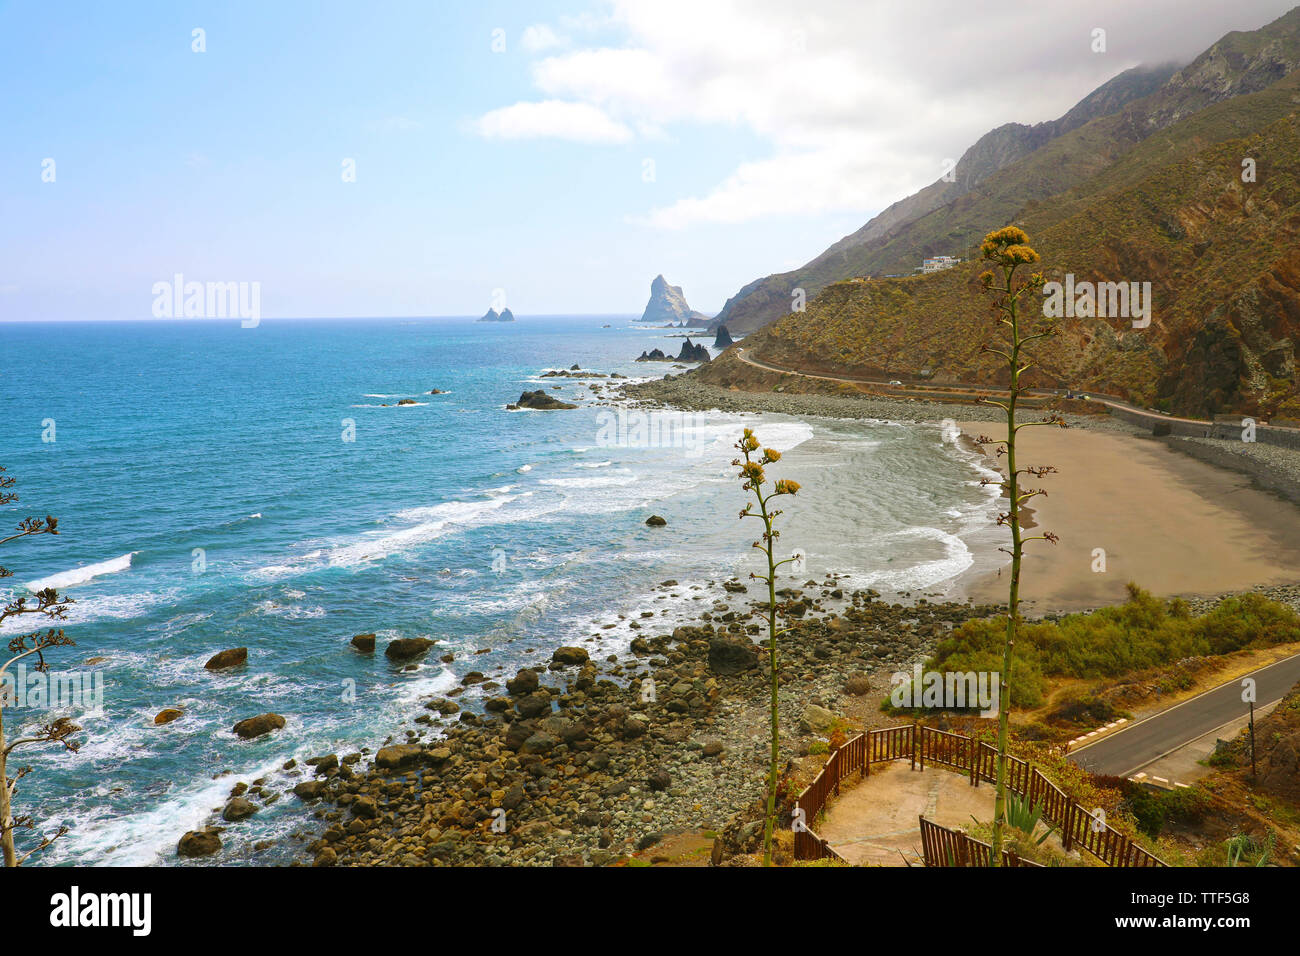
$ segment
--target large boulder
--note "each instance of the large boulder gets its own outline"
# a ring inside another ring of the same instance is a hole
[[[563,646],[554,650],[552,658],[553,662],[563,665],[580,665],[586,663],[589,659],[589,653],[583,648],[571,646]]]
[[[286,724],[285,718],[277,714],[267,713],[243,720],[234,725],[233,732],[243,739],[253,739],[270,733],[275,730],[284,728]]]
[[[244,797],[235,797],[228,802],[222,812],[223,819],[228,822],[235,822],[253,815],[258,812],[257,806]]]
[[[204,666],[209,670],[220,670],[245,664],[248,656],[248,651],[246,647],[240,647],[221,651],[209,659]]]
[[[507,405],[508,410],[530,409],[541,410],[553,410],[576,409],[577,405],[564,402],[559,400],[542,390],[524,391],[517,402]]]
[[[300,783],[293,788],[293,793],[300,799],[306,801],[316,800],[323,796],[327,788],[327,782],[320,780],[313,780]]]
[[[668,525],[666,519],[659,515],[652,515],[646,519],[645,524],[651,527],[660,527]]]
[[[714,673],[725,676],[738,674],[757,667],[758,663],[754,645],[748,641],[715,636],[709,639],[708,665]]]
[[[222,846],[220,838],[217,832],[213,830],[186,832],[179,841],[177,851],[179,856],[189,858],[208,856],[219,852]]]
[[[179,709],[175,708],[165,708],[156,715],[154,719],[154,724],[159,726],[167,724],[183,716],[183,712]]]
[[[549,693],[539,691],[518,698],[515,702],[515,709],[521,718],[527,719],[550,713],[552,709],[552,701]]]
[[[373,653],[376,646],[376,635],[373,633],[356,634],[351,640],[351,645],[359,651],[363,653]]]
[[[515,678],[506,680],[506,688],[508,693],[513,696],[519,696],[532,693],[539,688],[539,679],[536,671],[529,669],[520,669]]]
[[[434,641],[424,638],[400,638],[390,641],[385,650],[385,656],[394,661],[408,661],[416,658],[424,654],[434,645]]]
[[[811,703],[806,705],[802,713],[799,727],[801,732],[823,734],[828,732],[835,723],[841,719],[837,714],[826,708]]]
[[[538,732],[529,736],[524,742],[521,749],[524,753],[533,754],[545,754],[554,749],[558,742],[553,736],[543,732]]]
[[[422,750],[418,745],[408,744],[402,744],[385,747],[379,750],[375,759],[375,766],[384,769],[401,769],[418,762],[422,754]]]

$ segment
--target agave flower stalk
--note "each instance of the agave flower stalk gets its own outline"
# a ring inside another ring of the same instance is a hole
[[[780,534],[773,524],[782,511],[772,507],[773,500],[781,496],[797,494],[800,486],[796,481],[785,479],[776,480],[770,491],[765,491],[766,478],[764,466],[780,461],[780,452],[763,447],[761,456],[755,459],[754,455],[761,447],[752,430],[746,428],[736,447],[744,456],[733,461],[743,482],[742,489],[753,494],[755,501],[747,503],[740,513],[740,518],[751,517],[761,519],[763,527],[761,538],[753,543],[753,547],[763,552],[767,566],[766,574],[751,573],[751,578],[766,582],[768,591],[767,611],[769,658],[770,702],[770,762],[767,786],[767,802],[764,835],[764,866],[772,866],[772,849],[776,818],[776,797],[779,780],[779,718],[778,701],[779,679],[777,639],[792,628],[777,629],[776,577],[778,568],[797,561],[798,555],[780,561],[775,558],[775,543]]]
[[[997,441],[981,434],[977,443],[996,445],[997,455],[1007,455],[1006,479],[999,484],[1008,501],[1008,510],[998,516],[998,523],[1010,529],[1012,547],[999,549],[1011,555],[1007,621],[999,690],[995,809],[990,866],[999,866],[1007,811],[1006,760],[1008,749],[1012,656],[1019,622],[1020,580],[1024,544],[1033,540],[1058,541],[1051,532],[1025,537],[1020,513],[1028,500],[1047,493],[1044,489],[1021,489],[1021,475],[1040,477],[1056,471],[1052,466],[1019,467],[1017,459],[1017,435],[1021,429],[1036,425],[1066,426],[1058,414],[1041,421],[1017,421],[1017,406],[1024,389],[1023,375],[1035,366],[1025,351],[1030,342],[1056,335],[1056,328],[1039,317],[1021,317],[1022,297],[1041,288],[1045,280],[1039,272],[1022,281],[1015,278],[1018,267],[1039,262],[1040,255],[1028,245],[1028,235],[1011,225],[988,233],[981,246],[982,259],[993,267],[980,276],[982,290],[992,298],[993,315],[1006,334],[1000,349],[986,345],[981,349],[1004,359],[1009,373],[1009,394],[1006,402],[983,400],[1006,414],[1007,438]]]

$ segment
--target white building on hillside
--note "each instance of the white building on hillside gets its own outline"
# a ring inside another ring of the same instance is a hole
[[[962,258],[946,256],[940,256],[931,258],[924,258],[921,271],[924,273],[930,273],[939,271],[950,268],[962,262]]]

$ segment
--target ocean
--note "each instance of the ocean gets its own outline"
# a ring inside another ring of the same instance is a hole
[[[792,585],[838,573],[842,587],[954,598],[960,573],[996,564],[995,503],[977,458],[957,447],[952,426],[713,413],[657,419],[595,403],[609,380],[539,377],[547,369],[581,368],[640,380],[676,369],[632,360],[645,349],[677,353],[680,333],[637,327],[629,316],[537,317],[499,325],[466,319],[268,320],[247,330],[235,320],[0,324],[0,461],[17,480],[21,502],[3,509],[6,526],[29,514],[57,516],[60,532],[0,548],[11,596],[53,584],[76,600],[64,628],[77,644],[49,654],[54,671],[92,674],[103,683],[103,713],[68,712],[84,727],[75,755],[27,747],[14,756],[35,771],[21,782],[15,805],[51,830],[70,829],[38,862],[91,865],[174,864],[177,838],[211,818],[236,782],[265,778],[270,789],[286,789],[285,761],[378,746],[422,712],[420,700],[453,688],[472,669],[495,678],[549,658],[555,646],[580,643],[596,657],[622,653],[634,636],[669,632],[724,596],[722,581],[758,570],[757,521],[737,519],[745,499],[730,463],[743,426],[785,455],[768,473],[802,482],[798,497],[783,499],[781,550],[806,555]],[[286,835],[307,819],[292,794],[241,823],[221,862],[282,863],[292,858]],[[381,651],[395,637],[432,638],[438,645],[414,670],[393,666]],[[230,732],[237,720],[267,712],[285,716],[285,729],[249,743]],[[507,412],[503,406],[537,387],[582,407],[572,410]],[[202,667],[215,652],[241,645],[250,651],[246,667],[216,674]],[[9,736],[47,714],[39,707],[10,707],[4,715]],[[348,641],[362,631],[379,635],[376,655],[359,655]],[[255,857],[240,848],[259,840],[282,841]],[[154,715],[174,706],[185,716],[155,727]],[[472,708],[482,692],[472,687],[459,701]],[[646,527],[651,513],[667,519],[665,528]],[[26,631],[10,620],[0,638]]]

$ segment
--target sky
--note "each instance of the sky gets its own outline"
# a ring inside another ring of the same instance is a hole
[[[1186,62],[1228,31],[1257,29],[1286,11],[1294,0],[1113,0],[1012,5],[941,0],[539,0],[535,2],[209,2],[0,2],[0,320],[150,319],[161,280],[258,283],[263,317],[476,315],[502,303],[520,315],[641,312],[656,273],[683,287],[691,307],[713,314],[748,281],[800,265],[892,203],[928,184],[982,134],[1003,123],[1055,119],[1104,81],[1139,63]]]

